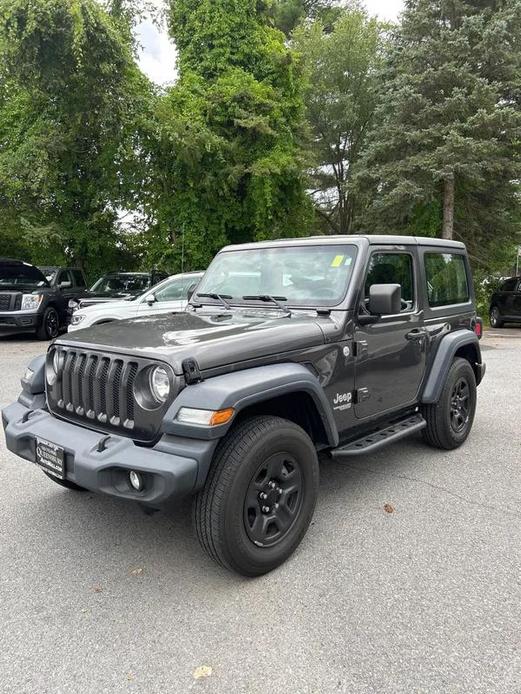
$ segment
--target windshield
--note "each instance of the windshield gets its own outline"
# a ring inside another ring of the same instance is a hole
[[[197,296],[204,294],[222,294],[231,301],[247,302],[254,301],[253,297],[274,297],[290,306],[324,306],[337,305],[344,298],[352,272],[356,255],[356,247],[349,245],[325,245],[318,245],[275,247],[260,247],[249,250],[226,251],[217,255],[197,289]]]
[[[146,290],[149,285],[149,275],[131,275],[125,274],[123,275],[107,275],[100,278],[92,287],[90,291],[100,294],[113,294],[117,293],[126,294],[138,294]]]
[[[9,263],[0,263],[0,287],[26,288],[36,288],[48,286],[46,279],[36,267],[30,265],[7,262]]]

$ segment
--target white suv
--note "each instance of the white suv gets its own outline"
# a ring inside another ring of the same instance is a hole
[[[188,298],[188,291],[192,286],[197,285],[204,273],[200,272],[175,275],[170,277],[148,290],[140,296],[124,300],[111,301],[93,305],[74,311],[68,330],[71,332],[98,324],[147,315],[162,314],[182,310],[186,307]]]

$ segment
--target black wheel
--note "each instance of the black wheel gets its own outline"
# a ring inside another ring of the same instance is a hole
[[[265,574],[283,563],[294,551],[306,533],[314,512],[318,491],[319,474],[316,450],[309,436],[294,423],[273,416],[260,416],[249,419],[236,427],[218,446],[204,489],[194,498],[193,519],[198,538],[204,550],[215,560],[227,568],[249,577]]]
[[[449,450],[456,448],[463,444],[471,430],[475,413],[477,396],[475,374],[469,362],[462,358],[456,358],[450,369],[438,403],[431,405],[424,406],[423,413],[428,425],[423,431],[424,439],[431,445],[438,448]]]
[[[46,476],[55,483],[67,489],[82,492],[87,491],[86,489],[68,480],[64,479],[60,479],[44,471],[43,471]]]
[[[39,340],[52,340],[58,336],[60,326],[58,312],[52,307],[48,307],[44,313],[41,324],[36,334]]]
[[[495,306],[490,309],[490,323],[491,327],[498,329],[503,327],[504,323],[501,317],[499,309]]]

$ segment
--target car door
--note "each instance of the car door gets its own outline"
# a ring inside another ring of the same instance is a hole
[[[166,313],[183,310],[187,303],[187,292],[191,282],[191,278],[186,276],[180,276],[167,281],[155,289],[152,289],[140,302],[138,310],[138,315],[150,315]]]
[[[372,324],[364,325],[355,319],[355,351],[356,355],[355,378],[355,414],[358,419],[381,415],[415,403],[425,373],[427,341],[421,298],[423,294],[419,279],[418,254],[414,246],[397,249],[389,249],[385,247],[376,247],[370,255],[366,271],[360,305],[361,315],[367,314],[367,302],[371,284],[400,284],[402,289],[402,308],[399,314],[382,317]]]
[[[61,293],[66,301],[67,302],[70,300],[75,298],[75,294],[74,283],[73,279],[72,274],[69,270],[64,269],[59,271],[56,281],[56,286],[60,289]]]

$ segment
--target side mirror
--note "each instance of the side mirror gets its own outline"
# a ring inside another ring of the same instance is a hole
[[[64,281],[59,284],[59,288],[62,289],[67,289],[72,287],[72,283],[69,281]]]
[[[187,291],[187,300],[190,301],[197,287],[197,283],[194,283],[190,285]]]
[[[394,315],[399,314],[401,310],[401,285],[397,284],[375,284],[370,286],[369,295],[369,304],[368,308],[370,313],[377,316]]]
[[[150,306],[152,306],[156,301],[156,296],[153,294],[149,294],[145,299],[146,303]]]

